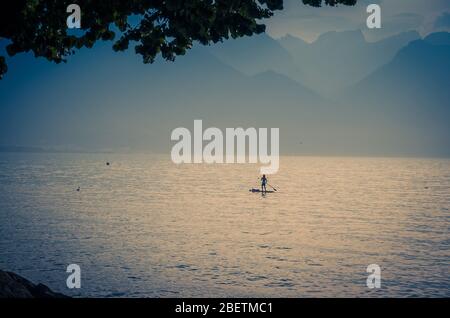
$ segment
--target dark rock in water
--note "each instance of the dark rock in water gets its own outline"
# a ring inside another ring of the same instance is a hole
[[[54,292],[48,287],[42,284],[38,284],[36,285],[24,278],[16,274],[11,272],[7,272],[0,270],[0,298],[69,298],[68,296],[58,293]]]

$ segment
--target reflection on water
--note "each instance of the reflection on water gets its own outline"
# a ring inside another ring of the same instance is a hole
[[[450,160],[412,159],[282,157],[279,173],[269,178],[269,183],[277,187],[277,192],[264,195],[249,192],[250,187],[258,187],[258,166],[245,164],[225,165],[173,165],[167,157],[146,155],[69,154],[0,154],[0,268],[16,272],[36,282],[43,282],[58,291],[77,296],[139,297],[208,296],[284,296],[291,297],[376,296],[450,296],[450,252],[449,248]],[[67,264],[80,264],[82,272],[82,289],[69,291],[65,285]],[[382,289],[370,291],[366,286],[366,267],[374,262],[382,268]]]

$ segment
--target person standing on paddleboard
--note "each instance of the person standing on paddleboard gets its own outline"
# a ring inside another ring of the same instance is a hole
[[[265,175],[266,174],[264,174],[261,179],[261,190],[262,192],[266,192],[267,191],[266,189],[267,179]]]

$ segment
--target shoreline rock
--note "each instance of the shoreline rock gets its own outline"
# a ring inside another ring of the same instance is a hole
[[[0,298],[70,298],[70,297],[59,293],[53,292],[50,288],[43,284],[35,284],[26,279],[21,276],[14,273],[0,270]]]

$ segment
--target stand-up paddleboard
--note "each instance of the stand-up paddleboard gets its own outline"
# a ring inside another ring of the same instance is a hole
[[[269,190],[265,191],[261,191],[260,189],[251,188],[253,189],[249,189],[249,192],[256,193],[273,193],[276,191]]]

